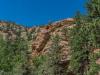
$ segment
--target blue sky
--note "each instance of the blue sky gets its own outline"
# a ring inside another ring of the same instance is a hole
[[[3,20],[15,22],[18,24],[29,25],[27,26],[38,25],[46,24],[50,21],[54,21],[63,19],[67,18],[72,17],[76,14],[74,13],[79,10],[81,13],[85,14],[86,12],[85,7],[84,9],[85,5],[84,7],[85,0],[0,0],[0,20]]]

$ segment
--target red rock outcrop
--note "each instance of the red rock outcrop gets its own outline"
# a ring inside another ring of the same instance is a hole
[[[53,23],[52,24],[45,27],[44,25],[44,27],[40,27],[39,30],[39,32],[37,34],[36,40],[33,41],[32,46],[32,56],[34,57],[39,55],[48,53],[50,48],[51,48],[51,46],[52,42],[51,37],[56,35],[57,33],[61,38],[61,40],[59,44],[62,48],[60,52],[61,52],[61,59],[60,64],[64,64],[68,65],[68,63],[70,59],[70,53],[69,55],[70,47],[68,45],[68,37],[66,40],[66,36],[63,34],[62,30],[65,28],[71,28],[75,26],[73,23],[68,23],[70,21],[71,22],[72,21],[73,22],[75,20],[73,19],[65,19],[67,20],[63,20],[59,22]]]

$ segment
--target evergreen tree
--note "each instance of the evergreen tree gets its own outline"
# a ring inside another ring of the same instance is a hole
[[[27,44],[25,40],[20,38],[20,35],[19,38],[18,38],[14,41],[7,39],[9,40],[3,40],[2,36],[1,38],[0,36],[0,72],[1,74],[0,75],[22,75],[24,70],[22,67],[22,66],[25,62],[26,60],[26,56]]]
[[[79,23],[76,22],[76,26],[72,29],[70,35],[71,33],[70,38],[71,54],[70,68],[69,66],[70,71],[71,71],[76,75],[93,75],[97,74],[100,69],[99,65],[100,67],[100,65],[96,64],[96,60],[98,56],[99,59],[100,55],[100,54],[94,54],[93,51],[94,49],[99,48],[100,48],[100,24],[99,26],[100,20],[100,1],[98,0],[89,0],[87,4],[88,11],[88,13],[89,11],[88,16],[81,16],[80,14],[80,18],[78,15],[79,21],[78,21]]]
[[[100,19],[100,0],[88,0],[87,5],[86,4],[88,11],[88,13],[89,17],[94,18],[95,18],[99,17]]]

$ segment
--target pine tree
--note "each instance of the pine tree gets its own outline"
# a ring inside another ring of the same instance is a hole
[[[76,75],[94,75],[98,73],[99,70],[100,72],[100,67],[99,67],[100,65],[96,64],[96,59],[100,57],[100,54],[94,54],[93,51],[94,49],[99,48],[100,48],[100,24],[99,26],[100,20],[100,1],[98,0],[89,0],[87,4],[87,8],[89,13],[88,14],[87,16],[81,16],[81,19],[78,15],[79,19],[79,21],[77,21],[81,23],[76,23],[76,27],[75,27],[71,30],[70,41],[71,51],[71,55],[70,68],[69,66],[70,71],[71,71]]]
[[[0,72],[1,74],[0,75],[22,75],[24,70],[22,67],[22,66],[25,62],[26,60],[26,56],[27,44],[25,40],[21,38],[20,39],[20,35],[18,38],[15,38],[17,39],[13,41],[8,39],[9,40],[3,40],[2,36],[1,38],[0,36]]]
[[[88,10],[88,14],[91,18],[95,18],[99,17],[100,19],[100,0],[88,0],[87,5],[86,5]]]

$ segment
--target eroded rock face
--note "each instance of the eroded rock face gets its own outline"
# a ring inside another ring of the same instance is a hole
[[[42,51],[45,46],[47,43],[50,37],[49,33],[48,32],[46,33],[40,33],[42,32],[38,33],[36,40],[33,42],[33,48],[31,49],[38,51],[38,52]]]
[[[94,49],[93,53],[94,52],[95,53],[99,53],[100,51],[99,47],[98,49]]]
[[[96,61],[96,64],[100,65],[100,59],[99,57]]]
[[[66,19],[59,21],[56,22],[51,24],[51,25],[46,26],[42,27],[38,27],[28,28],[24,29],[26,28],[18,26],[14,26],[13,30],[14,28],[14,30],[18,29],[19,31],[19,29],[23,30],[21,33],[21,37],[27,39],[26,30],[28,32],[32,32],[34,29],[36,33],[35,36],[36,34],[36,39],[33,41],[32,46],[32,56],[36,56],[36,55],[48,53],[52,43],[52,40],[50,39],[51,37],[56,35],[57,33],[61,38],[61,42],[60,40],[59,45],[62,47],[61,52],[61,62],[67,62],[65,61],[69,60],[70,56],[69,55],[69,51],[70,49],[68,45],[68,39],[66,39],[66,38],[62,31],[64,28],[69,28],[67,27],[72,28],[73,26],[73,24],[68,22],[72,22],[75,20],[73,18],[70,18]],[[15,39],[16,37],[15,33],[11,31],[10,33],[9,31],[10,34],[11,33],[11,35],[14,35],[10,37],[12,38],[10,39],[14,38]],[[8,24],[4,22],[1,22],[0,25],[3,26],[7,26]],[[8,32],[6,34],[5,32],[4,35],[3,33],[4,38],[8,36]]]
[[[59,43],[59,44],[62,48],[60,52],[61,52],[60,57],[61,61],[60,59],[59,64],[60,65],[64,67],[68,65],[70,60],[70,53],[69,55],[70,49],[68,41],[68,37],[65,36],[62,31],[64,28],[70,28],[74,27],[73,24],[67,24],[67,21],[66,24],[62,25],[64,24],[59,23],[55,23],[55,26],[54,24],[48,27],[44,27],[40,28],[39,32],[37,32],[37,35],[36,40],[33,41],[32,46],[32,51],[33,49],[32,54],[33,57],[40,55],[47,54],[49,51],[53,42],[52,43],[51,37],[57,35],[59,35],[61,38],[60,42]]]
[[[61,52],[60,56],[61,56],[59,63],[61,65],[65,65],[63,66],[68,65],[70,58],[70,53],[69,55],[70,48],[68,44],[69,44],[68,41],[68,37],[65,36],[62,31],[64,28],[73,28],[74,27],[72,23],[70,23],[74,21],[74,19],[66,19],[55,23],[53,23],[50,25],[42,27],[35,27],[35,32],[36,32],[35,36],[36,34],[36,38],[37,39],[33,40],[32,45],[32,50],[31,55],[32,57],[37,56],[39,55],[48,53],[50,48],[51,48],[52,42],[51,37],[57,35],[59,35],[61,38],[60,42],[59,43],[59,44],[62,48],[60,52]],[[27,33],[23,31],[21,34],[22,36],[20,37],[24,38],[24,36],[27,40],[26,34]],[[25,31],[32,32],[34,28],[26,28]],[[20,29],[20,27],[17,28]]]
[[[51,47],[52,41],[50,38],[53,36],[55,36],[57,33],[61,38],[62,39],[59,44],[59,45],[63,47],[61,50],[62,62],[68,55],[69,49],[70,49],[68,45],[68,40],[64,40],[67,38],[63,33],[62,31],[64,27],[65,28],[69,28],[67,27],[72,28],[73,26],[74,25],[68,22],[73,22],[74,20],[73,18],[69,18],[67,19],[63,19],[65,20],[58,21],[54,23],[53,23],[50,25],[42,27],[25,28],[21,26],[16,25],[12,24],[14,23],[10,24],[10,27],[12,27],[11,29],[6,32],[8,33],[4,32],[3,34],[1,33],[2,34],[4,39],[10,35],[11,35],[9,38],[14,40],[16,37],[16,31],[22,30],[20,31],[22,31],[21,33],[21,37],[26,39],[27,41],[27,34],[26,36],[27,31],[29,32],[33,32],[31,31],[35,30],[36,39],[33,41],[32,46],[32,52],[33,50],[32,54],[34,55],[34,53],[39,54],[37,53],[42,53],[44,54],[49,52],[49,48]],[[4,27],[9,27],[9,23],[4,22],[0,22],[0,26],[1,28]]]
[[[15,40],[16,39],[16,35],[12,32],[10,31],[6,33],[4,32],[0,32],[0,34],[3,38],[5,40],[9,39],[10,40]]]

